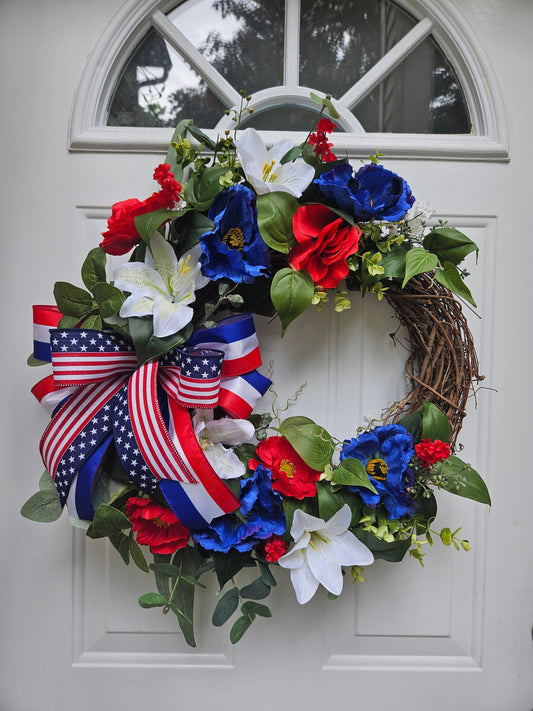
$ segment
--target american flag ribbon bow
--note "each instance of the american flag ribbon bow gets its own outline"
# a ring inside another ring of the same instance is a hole
[[[114,447],[124,471],[139,488],[150,495],[159,487],[170,506],[185,526],[195,530],[206,528],[213,518],[238,509],[239,501],[215,472],[203,453],[193,428],[189,409],[222,407],[231,417],[247,418],[270,384],[270,380],[256,371],[261,361],[252,315],[246,314],[226,319],[213,328],[196,332],[187,344],[138,367],[133,344],[115,333],[89,329],[50,329],[50,340],[53,375],[37,384],[32,391],[42,403],[43,392],[48,397],[65,389],[66,398],[57,406],[41,439],[40,449],[43,460],[56,485],[62,505],[66,503],[72,515],[89,520],[94,516],[92,489],[99,466],[110,447]]]

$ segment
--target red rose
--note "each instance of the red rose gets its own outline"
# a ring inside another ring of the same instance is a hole
[[[282,436],[272,436],[258,444],[256,450],[258,456],[264,464],[272,473],[272,489],[286,496],[302,499],[306,497],[312,497],[316,495],[316,486],[315,482],[319,479],[321,472],[310,468],[297,453],[289,442]],[[249,467],[254,470],[258,467],[258,462],[250,459]]]
[[[334,288],[346,277],[349,271],[346,258],[356,253],[361,232],[359,228],[350,225],[324,205],[313,204],[300,207],[293,217],[293,231],[299,244],[292,248],[288,256],[290,264],[297,270],[303,269],[309,273],[316,285],[320,285],[323,289]]]
[[[436,440],[432,441],[426,438],[415,445],[415,451],[418,458],[424,467],[428,467],[439,461],[446,459],[450,456],[450,448],[448,443],[445,443],[440,440]]]
[[[137,532],[137,542],[141,545],[148,545],[153,553],[170,554],[186,546],[189,539],[189,530],[184,527],[172,511],[155,503],[151,498],[130,497],[126,503],[125,512],[132,523],[133,530]]]

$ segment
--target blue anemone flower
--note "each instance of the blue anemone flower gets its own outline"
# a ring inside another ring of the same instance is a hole
[[[271,489],[271,471],[260,465],[249,478],[240,480],[240,512],[246,519],[245,523],[231,513],[214,519],[206,531],[192,533],[192,539],[205,549],[226,553],[232,548],[242,552],[251,550],[258,542],[269,538],[274,534],[281,535],[285,532],[286,522],[280,494]]]
[[[392,424],[378,427],[350,440],[345,440],[340,456],[341,460],[350,457],[359,459],[365,466],[371,481],[378,493],[376,494],[363,487],[350,487],[351,490],[358,492],[366,506],[374,509],[379,502],[383,505],[391,519],[414,514],[417,508],[416,502],[406,493],[405,486],[413,476],[408,464],[414,455],[412,435],[401,425]]]
[[[214,221],[214,228],[200,237],[202,252],[200,259],[203,274],[213,280],[226,278],[236,283],[252,283],[256,277],[266,275],[270,262],[268,250],[260,235],[257,222],[256,195],[252,190],[240,183],[218,193],[207,216]]]
[[[368,221],[372,219],[392,221],[400,220],[414,203],[415,199],[409,186],[403,178],[377,164],[365,164],[354,176],[350,164],[344,163],[338,165],[315,180],[326,197],[334,203],[338,208],[352,212],[355,218],[362,221]]]

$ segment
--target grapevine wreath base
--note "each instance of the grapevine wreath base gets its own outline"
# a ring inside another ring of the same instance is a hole
[[[305,604],[322,585],[333,598],[340,595],[347,572],[355,582],[376,558],[399,562],[407,555],[423,562],[422,543],[436,534],[444,544],[469,550],[470,544],[446,527],[433,531],[440,488],[489,505],[489,494],[479,474],[454,453],[467,402],[480,378],[474,345],[460,301],[476,306],[465,281],[464,258],[478,248],[467,236],[443,222],[429,224],[430,211],[417,203],[406,180],[381,166],[376,156],[357,170],[331,150],[336,113],[330,98],[313,96],[320,110],[306,141],[295,147],[287,139],[268,147],[254,129],[237,130],[250,109],[248,96],[233,116],[237,129],[214,142],[187,120],[178,124],[165,161],[153,172],[160,189],[144,200],[130,199],[114,204],[101,244],[89,253],[80,270],[84,288],[58,281],[53,288],[57,306],[34,306],[34,350],[30,365],[52,364],[52,372],[32,390],[51,418],[39,445],[45,468],[38,491],[22,508],[23,515],[35,521],[54,521],[67,506],[71,521],[92,538],[108,538],[124,562],[154,575],[156,591],[140,596],[140,606],[174,612],[187,644],[194,646],[194,598],[204,576],[214,570],[221,592],[211,620],[216,627],[232,619],[230,640],[237,643],[256,617],[272,615],[264,600],[275,585],[276,566],[287,568],[298,602]],[[283,334],[306,308],[319,310],[331,299],[341,321],[353,293],[355,309],[361,296],[389,302],[408,335],[406,369],[412,389],[377,422],[337,439],[311,419],[299,414],[280,419],[281,408],[263,413],[260,402],[273,383],[263,372],[253,313],[274,317]],[[243,567],[256,570],[254,581],[239,588],[236,576]],[[107,255],[125,255],[109,281],[106,267]]]

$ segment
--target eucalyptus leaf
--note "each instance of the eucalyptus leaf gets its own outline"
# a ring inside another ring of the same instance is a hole
[[[142,550],[133,536],[129,536],[129,550],[131,558],[140,570],[147,573],[149,572],[149,568],[146,559]]]
[[[138,602],[141,607],[146,608],[161,607],[167,605],[167,601],[160,593],[153,592],[143,594],[139,597]]]
[[[48,470],[44,470],[44,471],[39,480],[39,491],[46,491],[55,492],[57,495],[57,490],[53,480]]]
[[[241,597],[245,599],[256,600],[260,600],[266,598],[270,593],[270,586],[266,584],[261,575],[251,583],[242,588],[240,592]]]
[[[261,576],[266,585],[270,587],[276,587],[277,583],[271,571],[270,567],[268,563],[262,561],[258,561],[258,565],[261,573]]]
[[[131,522],[123,512],[110,505],[103,503],[97,508],[91,525],[87,532],[87,537],[94,538],[108,537],[115,533],[124,529],[128,529],[132,527]]]
[[[220,553],[213,551],[209,552],[214,563],[215,571],[219,583],[220,589],[247,564],[250,558],[250,552],[238,552],[233,548],[226,554]]]
[[[130,537],[126,535],[120,531],[109,532],[108,537],[111,543],[121,556],[125,564],[129,566],[130,558]]]
[[[271,288],[271,296],[272,302],[281,319],[282,329],[282,337],[285,332],[288,325],[302,313],[311,304],[314,294],[314,283],[310,275],[304,270],[297,271],[289,268],[283,268],[276,273],[272,281]]]
[[[263,194],[257,197],[257,215],[259,231],[264,242],[273,249],[284,254],[288,253],[294,241],[292,226],[292,219],[299,206],[298,200],[289,193],[276,191]]]
[[[218,601],[212,616],[212,624],[215,626],[222,626],[231,617],[238,607],[239,599],[239,590],[237,587],[233,587],[225,593]]]
[[[230,632],[230,640],[232,644],[236,644],[242,637],[252,624],[252,619],[246,616],[240,616],[233,625]]]
[[[51,522],[57,520],[61,515],[63,510],[57,492],[54,486],[54,491],[50,490],[42,490],[36,493],[29,498],[22,507],[20,512],[22,516],[36,522]]]
[[[252,601],[248,601],[243,604],[241,608],[241,612],[245,615],[249,616],[253,619],[257,615],[264,617],[271,617],[272,614],[269,608],[265,605]]]
[[[402,284],[402,288],[405,288],[405,286],[410,279],[418,274],[428,272],[434,270],[437,266],[439,261],[436,255],[427,251],[422,247],[414,247],[407,252],[406,256],[405,275]]]

